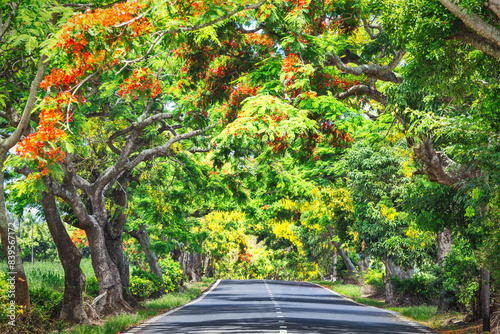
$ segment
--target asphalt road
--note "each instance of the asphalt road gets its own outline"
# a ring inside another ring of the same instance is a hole
[[[228,333],[269,334],[284,334],[299,333],[303,334],[344,333],[356,334],[367,333],[430,333],[425,328],[381,309],[360,305],[326,289],[310,283],[263,280],[223,280],[217,282],[204,295],[182,307],[158,316],[139,326],[128,330],[124,333],[156,334],[163,333],[175,334],[180,333],[205,334]]]

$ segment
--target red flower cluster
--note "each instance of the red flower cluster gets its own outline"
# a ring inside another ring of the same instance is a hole
[[[89,10],[85,13],[76,14],[68,20],[67,24],[63,26],[61,35],[62,41],[57,44],[57,47],[62,47],[68,53],[72,52],[77,58],[80,54],[80,52],[88,43],[86,37],[90,30],[100,30],[99,26],[103,28],[111,27],[128,22],[131,22],[124,26],[133,30],[136,37],[143,33],[147,33],[154,28],[147,19],[143,18],[135,19],[139,12],[147,6],[144,2],[141,4],[139,0],[133,0],[127,2],[115,4],[114,6],[106,9],[98,9],[93,12]]]
[[[297,73],[299,70],[302,63],[299,58],[295,54],[291,53],[283,60],[282,69],[283,72],[287,73],[286,79],[290,79],[295,77],[295,75],[289,75],[292,73]]]
[[[271,48],[275,46],[275,44],[274,40],[267,36],[267,34],[252,33],[247,35],[247,39],[248,39],[250,44],[253,44],[265,46]]]
[[[83,68],[76,69],[72,69],[65,71],[61,69],[57,70],[53,68],[50,74],[45,76],[45,79],[41,82],[40,87],[46,91],[49,87],[53,86],[59,89],[65,90],[69,89],[72,84],[76,83],[79,78],[84,74],[85,69]]]
[[[74,230],[71,235],[70,238],[77,248],[81,249],[84,246],[88,246],[88,241],[84,230],[78,229],[80,230]]]
[[[239,83],[232,91],[229,98],[228,102],[223,104],[221,108],[224,112],[225,123],[234,121],[237,117],[238,113],[240,109],[241,102],[248,97],[256,95],[257,89],[248,85]]]
[[[65,157],[65,153],[58,147],[48,144],[53,143],[66,136],[66,132],[62,128],[65,118],[62,111],[72,103],[78,103],[78,99],[68,92],[62,92],[55,98],[46,97],[43,103],[38,129],[38,132],[31,134],[23,139],[16,147],[16,154],[26,158],[37,160],[39,161],[38,166],[42,168],[41,175],[46,175],[48,172],[47,166],[48,162],[62,162]],[[68,114],[68,121],[72,121],[72,115]],[[36,174],[31,177],[39,178],[41,174]]]
[[[135,100],[141,96],[154,98],[161,93],[160,84],[156,78],[153,72],[145,68],[135,69],[130,77],[126,79],[123,84],[121,84],[119,93],[117,94],[124,97],[128,95]]]
[[[252,254],[248,253],[244,253],[240,255],[239,254],[239,259],[241,262],[245,262],[249,263],[251,262]]]

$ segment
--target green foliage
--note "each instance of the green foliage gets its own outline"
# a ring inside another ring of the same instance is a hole
[[[364,279],[365,283],[370,285],[374,287],[377,291],[384,291],[385,288],[383,280],[383,274],[382,270],[377,270],[370,267],[368,269],[364,275]]]
[[[99,296],[99,287],[97,279],[94,274],[94,276],[88,277],[86,279],[85,290],[86,294],[90,296],[95,298],[95,297]]]
[[[454,247],[446,257],[443,265],[444,275],[444,280],[443,284],[444,288],[454,292],[458,299],[458,302],[466,309],[472,309],[479,286],[479,274],[478,261],[473,251],[468,243],[463,239],[457,239],[455,243]]]
[[[62,306],[63,295],[62,291],[53,290],[49,287],[42,287],[35,289],[30,289],[30,297],[33,308],[32,313],[43,322],[53,319],[57,319],[60,313]]]
[[[179,263],[175,261],[170,257],[166,257],[157,261],[162,268],[163,279],[165,286],[165,291],[170,292],[178,290],[180,286],[180,282],[182,278],[182,271]]]
[[[437,314],[438,307],[429,305],[419,305],[421,306],[402,307],[392,308],[394,307],[389,308],[389,309],[397,312],[407,317],[411,318],[415,320],[424,322],[429,320]]]
[[[439,290],[436,290],[437,286],[435,283],[437,278],[424,272],[417,272],[413,277],[406,279],[400,279],[396,276],[392,277],[393,286],[395,293],[399,295],[401,299],[402,298],[410,298],[414,299],[414,303],[430,303],[435,302],[439,295]]]
[[[134,297],[138,298],[140,300],[149,298],[154,295],[157,290],[162,288],[159,279],[155,280],[147,273],[143,271],[139,272],[135,271],[131,277],[129,285],[130,290]],[[147,279],[139,277],[138,275],[149,277]]]
[[[162,283],[159,277],[153,274],[137,268],[134,268],[131,273],[131,276],[129,286],[131,293],[136,297],[140,299],[145,299],[154,297],[158,297],[166,291],[166,284]]]

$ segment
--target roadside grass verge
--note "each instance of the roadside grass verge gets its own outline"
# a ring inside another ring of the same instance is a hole
[[[419,305],[421,306],[399,307],[389,307],[388,309],[392,310],[399,313],[404,316],[411,318],[417,321],[426,322],[430,321],[437,313],[437,306]]]
[[[329,288],[336,292],[340,293],[342,295],[352,299],[353,298],[360,298],[361,296],[361,286],[350,284],[345,284],[345,285],[340,281],[333,282],[329,281],[312,281],[310,282],[315,283]]]
[[[147,301],[142,303],[145,309],[139,310],[135,313],[131,314],[124,314],[104,319],[102,323],[90,325],[77,325],[63,332],[69,334],[114,334],[123,331],[127,328],[145,321],[150,318],[155,316],[160,313],[165,312],[173,308],[183,305],[196,297],[212,283],[215,279],[205,279],[201,282],[190,284],[185,292],[180,293],[176,292],[171,292],[157,299]]]
[[[60,262],[52,261],[37,261],[32,264],[28,262],[23,263],[28,282],[29,287],[32,291],[44,287],[56,290],[63,291],[64,287],[64,271]],[[91,277],[95,276],[90,259],[82,259],[80,266],[87,279]],[[0,263],[0,271],[8,272],[7,263]]]
[[[404,316],[417,321],[429,323],[435,319],[437,315],[437,306],[430,306],[426,305],[402,307],[387,307],[384,301],[361,297],[361,286],[348,284],[344,285],[340,282],[322,281],[311,281],[313,282],[329,288],[338,293],[349,298],[350,298],[359,303],[371,306],[388,309],[399,313]]]

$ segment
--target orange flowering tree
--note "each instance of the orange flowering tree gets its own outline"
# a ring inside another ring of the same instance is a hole
[[[163,2],[134,0],[95,8],[90,5],[75,5],[78,10],[64,23],[48,45],[52,47],[49,51],[54,67],[46,75],[40,86],[45,92],[45,96],[39,105],[38,124],[35,132],[25,137],[16,148],[16,152],[26,163],[25,173],[30,172],[28,178],[63,200],[71,209],[78,227],[85,231],[90,249],[100,292],[103,297],[99,302],[98,311],[103,314],[130,311],[135,303],[127,293],[128,285],[117,258],[125,260],[121,236],[127,220],[128,198],[127,185],[133,169],[144,162],[160,158],[174,158],[183,149],[193,152],[206,150],[207,138],[201,136],[214,127],[208,117],[196,120],[179,107],[179,97],[168,94],[177,78],[173,75],[183,66],[175,57],[174,50],[193,37],[200,41],[213,37],[215,27],[225,24],[242,12],[255,10],[266,1],[249,4],[245,1],[213,1],[207,2],[177,1],[165,6]],[[114,246],[107,247],[106,239]]]

